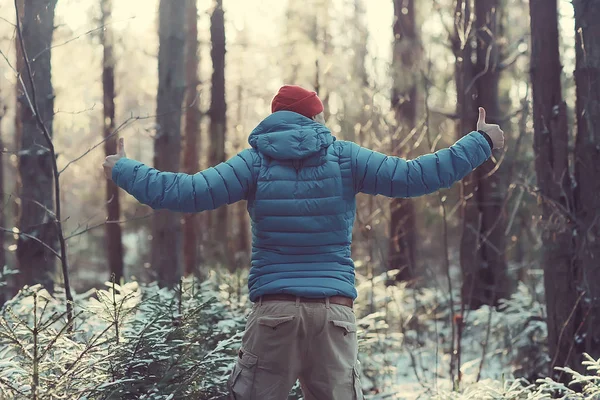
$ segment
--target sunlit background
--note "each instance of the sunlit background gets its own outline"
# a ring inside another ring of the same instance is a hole
[[[269,113],[269,103],[276,90],[285,82],[314,87],[315,60],[319,59],[319,75],[322,93],[329,96],[329,126],[339,138],[348,138],[350,128],[344,126],[344,115],[352,109],[352,77],[348,67],[354,52],[351,44],[356,32],[349,22],[353,17],[354,1],[334,0],[326,13],[282,0],[224,0],[227,39],[226,76],[228,115],[226,145],[228,156],[247,146],[246,138],[253,127]],[[52,78],[56,95],[55,104],[54,135],[61,167],[100,141],[102,133],[102,92],[101,81],[102,49],[100,43],[100,8],[98,0],[58,0],[55,21],[54,46],[52,50]],[[158,39],[157,30],[158,0],[128,0],[114,2],[112,27],[117,37],[116,46],[117,125],[131,117],[147,117],[126,126],[120,134],[126,139],[128,155],[147,163],[152,163],[153,151],[152,136],[156,104]],[[428,100],[430,109],[454,112],[456,98],[453,74],[454,56],[449,47],[447,28],[453,28],[452,5],[449,0],[438,0],[430,10],[421,7],[420,22],[424,60],[432,82]],[[104,219],[101,161],[104,157],[101,145],[80,161],[71,165],[62,178],[66,232],[71,232]],[[391,61],[393,6],[389,0],[364,1],[368,43],[365,62],[374,106],[384,116],[389,113],[390,80],[389,67]],[[69,243],[75,288],[84,288],[94,284],[106,271],[102,229],[73,239]],[[198,21],[201,64],[201,108],[208,110],[211,73],[209,19],[212,1],[199,1]],[[146,265],[149,220],[129,222],[124,229],[124,242],[127,248],[125,261],[133,276],[143,273],[133,268],[138,265]],[[13,148],[14,126],[15,73],[5,59],[0,59],[0,95],[7,109],[1,124],[4,146],[9,150]],[[519,52],[527,51],[528,31],[527,1],[507,0],[509,5],[503,18],[511,27],[505,33],[507,47]],[[568,97],[573,95],[572,73],[574,66],[573,11],[569,1],[560,1],[565,85]],[[0,49],[14,67],[15,57],[14,5],[11,0],[0,0]],[[511,79],[516,76],[527,76],[528,60],[524,57],[517,61],[501,83],[501,89],[515,105],[526,93],[527,79]],[[319,13],[320,23],[326,26],[330,41],[328,54],[321,50],[322,43],[310,44],[301,34],[305,20],[308,25],[311,13]],[[451,142],[454,123],[443,119],[435,119],[435,129],[444,134],[442,144]],[[7,162],[7,200],[10,205],[10,190],[15,181],[16,155],[12,154]],[[124,217],[135,217],[147,212],[128,197],[124,206]],[[390,150],[386,130],[382,128],[371,144],[382,151]],[[299,66],[298,80],[294,82],[285,81],[291,66]],[[301,14],[291,27],[286,15],[287,11]],[[203,121],[202,137],[206,138],[206,117]],[[424,198],[418,206],[428,208],[428,201]],[[428,237],[424,244],[436,245]],[[420,107],[424,107],[424,99],[419,99]]]

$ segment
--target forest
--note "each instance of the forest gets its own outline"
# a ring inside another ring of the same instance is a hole
[[[0,399],[225,399],[252,304],[248,288],[255,232],[245,199],[207,212],[189,213],[155,210],[140,203],[104,176],[102,161],[118,152],[119,138],[126,143],[127,156],[162,171],[192,174],[214,167],[250,147],[248,136],[271,112],[271,100],[284,83],[316,91],[324,106],[325,125],[337,139],[408,160],[447,148],[476,129],[479,106],[486,110],[488,123],[498,124],[505,133],[505,146],[459,182],[422,197],[392,198],[358,193],[351,237],[357,297],[354,301],[360,370],[355,381],[365,399],[600,399],[600,130],[600,20],[600,0],[0,0]],[[287,398],[305,398],[298,381]]]

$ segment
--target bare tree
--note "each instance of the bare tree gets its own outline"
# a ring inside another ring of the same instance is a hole
[[[578,286],[582,291],[584,300],[580,303],[581,309],[576,315],[577,323],[582,329],[575,333],[575,351],[579,354],[586,352],[595,358],[600,357],[600,177],[600,44],[600,0],[574,0],[576,45],[576,67],[575,74],[577,102],[576,106],[577,134],[575,146],[574,169],[576,183],[573,194],[577,221],[577,233],[575,237],[576,271]]]
[[[18,72],[24,83],[24,88],[18,83],[17,98],[19,123],[17,127],[20,140],[18,163],[18,171],[21,183],[18,228],[21,234],[17,241],[16,255],[18,268],[20,272],[17,276],[19,286],[41,283],[48,291],[53,291],[53,275],[55,271],[56,251],[58,239],[53,190],[53,154],[40,129],[35,111],[29,98],[35,88],[39,115],[51,139],[52,131],[54,94],[51,79],[51,45],[54,26],[54,12],[56,1],[40,1],[26,0],[22,3],[20,24],[22,35],[22,45],[28,54],[38,55],[27,63],[24,59],[18,63]],[[25,55],[21,48],[17,55],[21,57]],[[29,74],[28,68],[31,68],[31,81],[27,78]]]
[[[44,4],[27,1],[14,0],[16,19],[17,45],[19,49],[17,56],[23,58],[18,64],[18,92],[17,102],[23,103],[18,111],[22,123],[17,125],[22,131],[19,136],[21,138],[18,169],[22,185],[17,247],[17,264],[20,270],[18,285],[41,283],[52,293],[54,287],[53,274],[55,257],[60,260],[64,284],[68,330],[72,329],[73,316],[72,309],[73,299],[70,288],[66,242],[62,229],[62,212],[60,194],[60,174],[56,160],[56,151],[52,140],[53,94],[51,79],[50,59],[53,29],[55,0]],[[37,225],[31,226],[32,218],[28,211],[36,212],[36,208],[26,207],[31,202],[43,210]],[[32,261],[44,262],[41,272]],[[32,51],[37,51],[31,60],[27,54]],[[32,188],[32,183],[39,183],[42,187]],[[33,173],[37,168],[39,175],[36,180]],[[55,203],[54,209],[45,205]],[[57,240],[60,251],[56,250]],[[38,99],[43,95],[41,104]]]
[[[505,246],[505,233],[506,221],[504,209],[504,190],[494,159],[490,159],[462,181],[463,227],[460,252],[461,264],[463,275],[462,298],[464,304],[470,308],[476,308],[484,304],[494,305],[509,292]],[[486,0],[476,1],[473,10],[470,0],[457,0],[455,12],[455,36],[453,42],[453,47],[457,61],[457,103],[460,119],[458,132],[461,136],[471,131],[476,124],[478,106],[485,107],[491,123],[499,123],[500,113],[498,90],[500,71],[499,67],[498,28],[497,15],[500,4],[500,0]]]
[[[549,373],[553,374],[555,366],[573,365],[570,351],[575,329],[575,320],[569,317],[576,305],[575,279],[573,275],[571,259],[573,252],[573,245],[569,219],[564,211],[572,207],[571,182],[569,173],[568,132],[566,108],[561,89],[561,76],[562,66],[560,61],[557,0],[530,0],[531,38],[531,77],[533,93],[534,143],[537,183],[543,200],[542,205],[543,230],[542,238],[544,243],[542,261],[544,269],[548,333],[548,343],[551,360]]]
[[[212,42],[211,55],[213,69],[212,78],[211,103],[209,112],[210,118],[210,150],[208,160],[211,167],[226,160],[225,144],[226,126],[226,115],[227,107],[225,95],[225,65],[226,43],[223,4],[222,0],[215,0],[214,6],[210,20],[211,44]],[[213,235],[211,247],[215,250],[213,257],[221,261],[229,261],[227,257],[227,229],[228,207],[222,207],[210,213],[211,219],[211,227]]]
[[[400,144],[399,135],[409,136],[416,128],[417,110],[417,71],[419,55],[419,43],[416,25],[415,6],[415,0],[394,0],[394,18],[393,29],[394,41],[392,65],[393,82],[391,103],[395,116],[397,128],[392,138],[393,154],[408,155],[408,150],[398,148]],[[390,239],[388,269],[396,269],[401,270],[396,277],[397,280],[410,280],[415,278],[417,274],[415,269],[417,230],[414,201],[410,199],[392,199],[391,203]]]
[[[111,134],[115,129],[115,60],[113,52],[114,40],[112,28],[112,0],[101,0],[102,23],[103,27],[101,37],[103,49],[103,67],[102,71],[103,93],[103,104],[104,124],[103,135],[105,139],[104,146],[105,154],[108,156],[116,153],[118,136]],[[120,223],[107,223],[105,227],[105,239],[107,255],[110,272],[114,276],[115,282],[119,282],[124,275],[122,233]],[[106,182],[106,208],[108,221],[119,221],[120,217],[119,187],[109,178]]]
[[[187,0],[186,21],[186,37],[185,64],[186,84],[185,107],[186,105],[183,157],[183,171],[190,174],[198,172],[200,168],[199,161],[199,140],[201,136],[200,125],[201,116],[198,87],[200,83],[198,74],[199,66],[198,36],[197,19],[198,13],[196,0]],[[184,271],[186,276],[196,274],[200,258],[199,250],[200,238],[198,231],[198,224],[202,214],[185,214],[183,221],[183,245]]]
[[[185,43],[185,23],[186,1],[161,0],[159,6],[159,28],[158,82],[156,133],[154,144],[154,167],[160,170],[174,172],[179,170],[180,166],[181,138],[181,124],[182,108],[185,86],[184,49]],[[158,273],[159,284],[172,287],[177,284],[182,273],[180,219],[167,211],[155,212],[153,220],[152,249],[152,266]]]

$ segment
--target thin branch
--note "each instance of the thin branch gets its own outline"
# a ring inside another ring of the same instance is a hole
[[[101,141],[97,143],[82,154],[78,157],[68,162],[58,173],[61,174],[72,164],[80,160],[92,151],[101,145],[114,136],[122,129],[126,126],[133,121],[153,118],[156,116],[148,116],[144,117],[138,116],[134,117],[132,116],[127,119],[122,123],[109,135],[104,137]]]
[[[453,284],[450,269],[450,262],[448,236],[448,221],[446,205],[441,192],[437,191],[442,217],[442,235],[444,254],[444,267],[447,281],[449,298],[450,310],[451,338],[451,347],[450,352],[451,356],[450,365],[450,371],[451,379],[454,386],[454,364],[456,359],[455,350],[455,342],[456,334],[455,323],[456,315],[454,309]],[[429,146],[433,150],[433,144],[428,129],[430,118],[429,108],[427,106],[429,99],[430,87],[427,83],[431,72],[431,56],[429,55],[429,60],[427,74],[423,73],[425,84],[425,116],[424,120],[427,133],[427,139]],[[460,365],[458,365],[458,370],[460,375]],[[460,353],[460,340],[458,350]]]
[[[22,232],[16,232],[11,229],[3,228],[5,227],[0,227],[0,231],[1,231],[14,235],[22,236],[35,241],[42,245],[47,249],[53,253],[60,261],[61,257],[61,256],[57,251],[47,244],[40,239],[32,235]]]
[[[170,111],[160,114],[151,115],[145,116],[131,116],[118,126],[113,132],[106,136],[100,141],[86,151],[78,157],[70,161],[59,171],[59,175],[63,173],[70,165],[80,160],[101,145],[114,136],[125,127],[134,121],[150,119],[154,119],[161,116],[167,115],[176,111]],[[196,98],[190,105],[188,105],[181,107],[180,111],[186,111],[196,103]]]
[[[87,31],[62,43],[61,43],[47,47],[41,51],[31,58],[32,61],[35,61],[39,56],[48,51],[55,48],[63,46],[81,38],[97,31],[104,29],[108,24],[103,25]],[[136,18],[135,15],[131,17],[121,21],[113,21],[112,24],[119,22],[124,22]]]
[[[16,25],[14,23],[3,17],[0,17],[0,21],[1,20],[5,22],[14,27],[16,27]]]
[[[95,103],[89,108],[78,111],[64,111],[58,110],[53,114],[55,115],[59,114],[63,114],[76,115],[92,111],[95,109],[96,103]]]
[[[75,237],[79,236],[99,227],[109,224],[119,224],[126,223],[132,221],[144,219],[153,216],[154,212],[141,216],[127,219],[123,220],[113,221],[105,221],[101,223],[87,227],[82,231],[77,232],[65,237],[65,241]]]

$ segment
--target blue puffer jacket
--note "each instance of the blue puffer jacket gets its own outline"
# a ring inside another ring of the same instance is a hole
[[[409,161],[396,157],[392,157],[361,147],[353,142],[337,141],[326,127],[299,114],[281,110],[269,116],[256,127],[249,137],[251,148],[241,152],[226,162],[193,175],[161,172],[130,159],[121,159],[113,170],[113,180],[142,203],[154,208],[183,212],[199,212],[246,199],[252,223],[253,244],[251,269],[248,283],[252,302],[265,293],[285,293],[310,297],[341,295],[356,298],[354,267],[350,249],[356,208],[355,195],[360,192],[391,197],[412,197],[424,195],[452,185],[485,161],[491,154],[490,146],[482,134],[473,131],[448,148]]]

